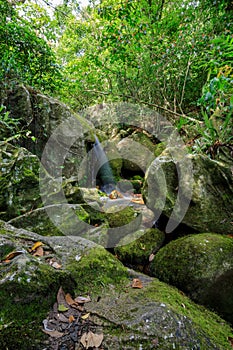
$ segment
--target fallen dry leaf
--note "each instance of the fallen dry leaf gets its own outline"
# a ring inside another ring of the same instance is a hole
[[[29,252],[31,252],[35,250],[39,247],[43,245],[43,243],[39,241],[37,241],[32,247],[30,250],[29,248]]]
[[[79,296],[77,297],[73,300],[76,300],[74,301],[80,304],[83,304],[91,301],[91,300],[90,296],[85,297]]]
[[[82,316],[80,317],[84,320],[86,320],[90,315],[90,313],[88,313]]]
[[[68,310],[70,308],[67,307],[63,304],[59,304],[58,307],[58,311],[60,312],[64,312]]]
[[[46,260],[49,264],[50,265],[54,268],[57,269],[59,269],[63,266],[56,261],[55,260],[53,257],[52,259],[48,259]]]
[[[43,321],[44,329],[45,331],[49,331],[50,332],[56,330],[54,328],[50,328],[48,325],[49,323],[48,319],[44,319]]]
[[[19,255],[23,254],[23,251],[14,251],[10,253],[5,257],[6,258],[2,261],[5,262],[9,262],[14,258]]]
[[[46,330],[43,330],[43,332],[51,336],[51,337],[58,338],[62,337],[64,334],[58,331],[54,330],[50,331]]]
[[[57,300],[58,304],[63,304],[67,301],[65,299],[65,294],[62,288],[63,287],[60,287],[57,294]]]
[[[58,263],[56,261],[52,263],[51,266],[56,269],[60,269],[62,266],[62,265]]]
[[[132,288],[136,288],[140,289],[143,288],[143,285],[141,280],[136,278],[134,280],[133,278],[132,284]]]
[[[72,305],[75,303],[75,299],[74,301],[72,297],[68,292],[65,296],[65,299],[68,305]]]
[[[58,313],[58,317],[59,321],[66,323],[70,322],[69,321],[69,320],[66,316],[61,313]]]
[[[133,198],[132,197],[131,202],[138,204],[142,204],[141,205],[145,204],[142,198]]]
[[[93,332],[89,331],[88,333],[84,333],[81,338],[80,341],[83,346],[87,349],[91,347],[91,348],[95,347],[98,348],[101,344],[103,340],[103,334],[94,334]]]
[[[123,196],[119,191],[115,190],[114,190],[109,194],[109,198],[112,199],[123,198]]]
[[[69,318],[69,323],[73,323],[71,322],[75,321],[75,319],[73,315],[70,315]]]
[[[37,256],[40,257],[44,255],[44,251],[42,247],[43,246],[39,246],[33,254],[33,256]]]

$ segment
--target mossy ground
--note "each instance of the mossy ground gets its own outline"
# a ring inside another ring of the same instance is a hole
[[[42,331],[42,322],[46,317],[51,307],[56,300],[56,295],[60,286],[63,286],[64,290],[71,292],[74,288],[75,283],[71,277],[63,271],[55,271],[52,267],[45,265],[41,265],[34,271],[34,276],[29,279],[29,275],[24,272],[17,273],[17,278],[0,285],[0,298],[1,302],[0,317],[0,349],[5,350],[34,350],[43,348],[41,343],[48,338]]]

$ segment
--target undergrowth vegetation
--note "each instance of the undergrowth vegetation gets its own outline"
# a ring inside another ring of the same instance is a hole
[[[172,1],[157,1],[115,0],[91,1],[89,6],[81,9],[76,0],[63,1],[60,5],[33,0],[10,2],[6,0],[0,0],[1,17],[0,22],[0,49],[3,54],[0,59],[1,101],[0,122],[5,131],[5,138],[22,136],[18,120],[13,118],[5,108],[4,91],[10,91],[17,83],[23,83],[60,99],[77,111],[98,103],[124,101],[146,105],[165,115],[175,124],[192,152],[208,154],[212,158],[218,158],[219,150],[223,148],[229,158],[232,154],[233,68],[232,64],[233,50],[233,9],[231,0],[219,0],[212,2],[205,0],[190,2],[186,0]]]

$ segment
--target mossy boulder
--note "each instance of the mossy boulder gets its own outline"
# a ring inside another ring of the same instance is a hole
[[[109,212],[107,210],[106,213],[108,219],[109,225],[112,228],[118,227],[129,224],[132,220],[134,220],[137,215],[137,214],[133,208],[128,206],[127,207],[123,207],[119,206],[117,204],[112,206],[111,205]]]
[[[91,297],[91,303],[87,304],[86,311],[90,313],[91,320],[101,328],[104,335],[103,347],[110,350],[147,348],[152,350],[155,345],[162,349],[178,348],[188,349],[194,346],[201,349],[216,349],[223,350],[232,348],[227,338],[233,336],[231,328],[224,321],[214,314],[196,305],[177,290],[155,279],[139,274],[127,269],[112,255],[102,247],[79,237],[43,237],[34,233],[1,223],[0,231],[1,261],[1,269],[0,292],[2,305],[0,313],[0,327],[1,331],[0,344],[1,349],[41,350],[47,348],[46,336],[42,331],[42,322],[47,316],[56,298],[57,292],[60,286],[68,293],[76,296],[87,292]],[[43,242],[43,247],[50,255],[35,257],[29,251],[33,244],[39,241]],[[131,283],[134,278],[140,279],[143,285],[143,289],[135,289],[131,287]],[[51,266],[46,260],[54,258],[62,266],[57,269]],[[5,261],[12,248],[21,254]]]
[[[65,229],[67,228],[67,233],[71,231],[67,226],[72,227],[71,220],[73,215],[77,216],[78,220],[80,220],[80,227],[75,227],[74,233],[81,233],[84,229],[84,227],[81,227],[81,221],[89,223],[90,219],[89,214],[85,211],[81,205],[63,204],[65,205],[53,205],[46,207],[39,208],[31,211],[23,215],[17,217],[7,222],[18,228],[23,228],[34,232],[44,236],[51,236],[64,235],[66,234]],[[51,220],[51,216],[54,220],[57,216],[57,222]]]
[[[123,160],[123,166],[125,173],[126,171],[135,172],[143,172],[145,173],[148,167],[154,158],[153,153],[154,152],[151,152],[149,148],[140,143],[135,141],[131,138],[128,137],[123,139],[117,144],[117,148]]]
[[[128,237],[128,236],[122,239],[114,250],[118,258],[125,263],[130,264],[136,266],[144,266],[149,264],[149,257],[151,253],[155,253],[162,245],[164,241],[165,237],[164,233],[156,229],[152,228],[150,229],[146,229],[137,231]]]
[[[84,139],[89,140],[93,140],[93,134],[91,124],[72,111],[71,112],[70,108],[58,100],[40,93],[32,88],[21,85],[15,85],[13,89],[7,92],[7,97],[5,102],[10,118],[18,119],[20,123],[20,128],[25,128],[30,131],[33,138],[20,138],[19,144],[40,158],[51,135],[53,134],[53,149],[45,155],[49,164],[46,168],[54,172],[57,164],[59,165],[57,171],[60,172],[61,153],[64,155],[64,159],[62,173],[67,179],[75,174],[78,175],[80,165],[86,154]],[[61,126],[62,124],[62,128],[56,129]]]
[[[117,204],[110,207],[105,213],[108,222],[109,228],[109,233],[108,248],[112,248],[119,244],[119,241],[124,237],[129,236],[133,233],[138,230],[141,224],[142,220],[142,215],[138,212],[134,210],[134,208],[127,206],[125,207]]]
[[[165,216],[170,217],[174,209],[179,221],[179,215],[181,212],[181,219],[183,223],[199,232],[215,232],[224,234],[229,233],[233,233],[232,217],[233,207],[233,186],[232,171],[230,167],[219,162],[209,159],[207,156],[186,154],[185,158],[177,160],[176,165],[171,155],[173,151],[167,148],[151,165],[146,175],[146,179],[143,194],[146,199],[146,202],[149,208],[156,212],[162,212]],[[189,203],[187,211],[183,211],[182,205]],[[187,164],[192,165],[192,169],[187,170]],[[178,190],[181,206],[177,201]],[[163,175],[165,180],[165,185],[163,179]],[[193,178],[193,186],[191,181]],[[179,149],[177,153],[179,156]]]
[[[50,183],[43,180],[43,182],[40,186],[40,190],[45,204],[51,205],[52,204],[61,204],[61,202],[65,203],[76,204],[81,204],[97,202],[98,203],[102,203],[102,198],[107,195],[96,188],[90,188],[80,187],[77,178],[72,178],[65,180],[61,183],[60,179],[51,178],[47,175],[47,179],[52,182]]]
[[[233,323],[233,297],[232,293],[233,287],[233,241],[231,237],[210,233],[196,234],[180,238],[171,242],[160,250],[156,255],[150,266],[150,271],[152,275],[167,283],[174,285],[189,295],[192,299],[201,304],[204,304],[220,313],[229,322]]]
[[[135,130],[131,133],[130,138],[136,142],[139,143],[148,149],[153,153],[156,147],[157,147],[156,140],[155,141],[153,135],[149,135],[147,132],[136,128],[136,130]]]
[[[8,90],[7,94],[8,94],[6,101],[7,109],[11,111],[11,117],[15,119],[17,119],[21,121],[22,126],[29,126],[33,119],[33,108],[32,104],[31,93],[26,86],[22,85],[16,85],[12,90]]]
[[[33,245],[39,237],[22,231],[20,233],[14,229],[1,225],[0,234],[1,253],[0,260],[1,269],[0,276],[0,297],[2,305],[0,313],[0,328],[1,332],[0,343],[0,349],[42,349],[41,344],[46,340],[46,336],[40,331],[40,327],[41,323],[46,316],[51,305],[54,301],[58,288],[62,285],[66,288],[73,290],[75,283],[70,274],[62,269],[56,270],[45,261],[32,256],[28,251]],[[20,254],[7,262],[4,262],[10,252],[17,252]],[[49,245],[44,246],[51,252]]]
[[[92,201],[82,204],[70,204],[68,203],[54,204],[32,210],[24,214],[9,220],[8,223],[18,228],[23,228],[34,232],[44,236],[71,235],[83,237],[105,247],[112,247],[118,244],[121,238],[132,234],[141,227],[142,229],[152,222],[154,216],[152,212],[142,205],[137,207],[127,206],[129,204],[126,200],[126,206],[122,205],[122,201],[125,202],[125,199],[120,199],[120,203],[116,200],[112,200],[107,197],[103,197],[104,204],[98,196],[99,202]],[[90,191],[83,192],[90,195]]]
[[[5,142],[0,142],[0,219],[7,219],[15,217],[41,205],[38,173],[40,164],[39,159],[24,148],[17,147]]]
[[[160,156],[160,155],[166,148],[166,144],[163,142],[161,142],[157,144],[154,149],[154,156],[156,157]]]
[[[152,349],[156,348],[165,350],[170,349],[199,349],[212,350],[212,349],[225,350],[231,348],[230,342],[226,339],[233,333],[228,325],[224,325],[224,321],[213,313],[195,304],[188,298],[182,294],[176,289],[165,284],[156,279],[150,278],[130,270],[130,274],[131,280],[138,279],[143,283],[143,289],[132,289],[130,286],[119,293],[113,289],[109,295],[104,294],[98,302],[88,304],[88,309],[94,316],[93,320],[104,329],[108,333],[103,344],[109,350],[127,349],[131,350],[136,349]]]
[[[56,295],[60,286],[69,293],[80,293],[84,292],[98,293],[103,287],[108,288],[108,284],[120,284],[127,279],[128,275],[127,271],[122,264],[103,248],[79,237],[43,237],[34,233],[1,223],[0,232],[0,263],[1,267],[0,280],[0,294],[2,305],[0,313],[0,328],[1,332],[0,343],[0,349],[44,349],[46,337],[41,331],[42,323],[56,299]],[[43,243],[45,255],[41,257],[33,256],[30,251],[34,244],[39,241]],[[59,264],[61,268],[55,268],[48,262],[52,260]],[[12,257],[7,258],[11,252],[18,252]]]

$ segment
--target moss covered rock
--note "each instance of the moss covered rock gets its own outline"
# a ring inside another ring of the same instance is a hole
[[[129,350],[138,349],[182,349],[186,350],[195,348],[208,350],[217,349],[221,350],[230,349],[230,345],[227,337],[232,334],[230,327],[223,323],[221,319],[213,313],[195,304],[177,290],[159,281],[131,271],[130,273],[131,281],[135,278],[140,279],[143,285],[143,289],[133,289],[129,287],[123,290],[120,294],[112,290],[110,295],[104,294],[98,303],[92,303],[88,304],[88,309],[94,316],[94,321],[98,324],[102,325],[104,330],[109,334],[105,338],[104,344],[108,350],[129,349]]]
[[[111,206],[110,211],[106,213],[110,227],[115,228],[113,227],[118,227],[129,224],[132,220],[134,220],[137,215],[132,207],[128,207],[122,208],[116,204],[116,206]],[[115,211],[114,209],[115,207]]]
[[[0,349],[40,350],[48,348],[46,342],[47,336],[41,332],[42,322],[47,316],[56,298],[57,292],[60,286],[68,293],[75,295],[86,293],[90,294],[92,302],[87,305],[86,309],[90,314],[91,320],[101,328],[104,335],[103,347],[107,350],[132,349],[153,349],[155,345],[162,349],[178,348],[182,349],[197,348],[210,350],[215,349],[223,350],[232,348],[226,337],[233,336],[232,331],[228,325],[221,319],[214,314],[196,305],[177,290],[155,279],[139,274],[127,269],[112,255],[103,248],[91,242],[78,237],[45,237],[1,223],[0,231],[1,263],[0,293],[2,305],[0,312],[0,327],[1,331],[0,344]],[[36,257],[30,254],[29,248],[37,241],[43,242],[43,248],[47,252],[46,256]],[[134,278],[140,279],[143,285],[143,289],[135,289],[130,286]],[[48,263],[47,259],[55,259],[61,266],[58,270]],[[20,254],[7,260],[7,255],[13,250],[20,252]]]
[[[85,211],[81,205],[63,204],[65,205],[53,205],[46,207],[36,209],[25,214],[17,217],[9,221],[8,223],[13,225],[18,228],[23,228],[34,232],[44,236],[53,236],[66,234],[66,226],[67,228],[67,233],[71,231],[72,223],[70,223],[73,214],[77,216],[77,217],[80,222],[80,227],[75,226],[73,234],[81,233],[84,229],[84,227],[81,227],[81,221],[89,223],[90,219],[89,214]],[[54,218],[57,217],[57,222],[52,222],[50,217]],[[60,215],[61,220],[58,219]]]
[[[208,233],[209,234],[196,234],[181,238],[171,242],[167,245],[159,250],[151,264],[150,269],[152,275],[157,277],[167,283],[174,285],[187,293],[194,300],[199,303],[206,305],[220,313],[224,318],[233,323],[233,297],[232,293],[233,283],[233,241],[231,237]]]
[[[128,278],[128,273],[121,263],[103,248],[79,237],[43,237],[34,233],[1,223],[0,232],[0,263],[1,267],[0,280],[0,294],[2,306],[0,312],[0,328],[1,332],[0,343],[0,349],[44,349],[46,337],[41,331],[41,326],[56,298],[57,291],[61,285],[66,292],[78,294],[84,292],[99,293],[103,287],[107,289],[110,283],[120,286]],[[30,250],[35,243],[41,241],[46,255],[39,257],[33,256]],[[61,267],[54,268],[50,261],[56,262]],[[11,252],[18,252],[14,256],[8,256]]]
[[[186,155],[187,161],[191,162],[193,168],[187,174],[187,163],[181,159],[175,164],[171,155],[173,151],[168,148],[152,163],[146,175],[146,180],[143,192],[148,207],[156,212],[161,211],[168,217],[170,217],[176,205],[178,189],[180,192],[181,203],[190,203],[185,216],[181,215],[182,223],[187,225],[200,232],[215,232],[224,234],[229,233],[233,233],[232,217],[233,207],[233,185],[232,172],[230,167],[201,155]],[[182,205],[175,208],[177,213],[183,213]],[[185,174],[182,179],[178,180],[178,174]],[[193,181],[193,188],[190,179],[187,175],[192,175]],[[163,182],[162,172],[165,177],[165,185]],[[178,149],[177,154],[180,154]]]
[[[24,213],[42,204],[41,203],[39,185],[39,180],[38,175],[40,163],[38,158],[23,148],[19,148],[5,142],[1,142],[0,145],[0,218],[6,220]]]
[[[117,148],[123,160],[123,166],[125,171],[136,172],[146,172],[147,168],[150,164],[154,158],[153,153],[149,149],[139,142],[134,141],[132,138],[124,138],[118,143]]]
[[[138,230],[141,224],[142,219],[142,215],[138,212],[137,212],[131,207],[127,206],[125,207],[117,204],[110,207],[105,213],[109,227],[109,238],[107,247],[111,248],[116,246],[123,237],[129,236],[133,233]]]
[[[150,228],[152,229],[140,230],[136,232],[131,235],[124,238],[120,241],[118,246],[115,248],[115,252],[118,258],[125,263],[135,265],[145,265],[149,263],[149,257],[152,252],[156,252],[161,246],[165,238],[165,234],[157,229]]]
[[[6,100],[6,105],[10,118],[17,118],[20,122],[21,128],[25,128],[30,131],[35,142],[30,138],[21,138],[18,143],[40,158],[45,148],[46,143],[53,133],[53,150],[46,154],[49,165],[47,168],[55,172],[57,163],[60,166],[61,154],[65,154],[62,174],[67,178],[78,173],[81,162],[86,154],[84,139],[93,140],[93,135],[92,128],[88,122],[81,117],[70,110],[70,108],[58,100],[40,93],[29,87],[22,85],[15,85],[13,89],[9,91]],[[64,121],[66,122],[59,131],[57,129]],[[57,174],[61,170],[58,165]],[[55,134],[53,132],[57,130]],[[71,138],[72,141],[70,145]]]
[[[113,247],[119,243],[119,240],[128,235],[130,236],[140,228],[149,227],[153,219],[153,213],[144,206],[140,205],[137,207],[127,206],[129,203],[124,199],[116,200],[112,200],[107,197],[103,197],[105,203],[101,202],[101,198],[98,193],[98,202],[92,201],[82,204],[68,204],[70,203],[53,204],[27,212],[27,213],[14,218],[7,222],[18,228],[23,228],[37,233],[44,236],[71,235],[83,237],[105,247]],[[90,188],[83,192],[88,195],[88,198],[92,198]],[[93,189],[94,195],[98,191]],[[126,206],[121,203],[124,202]],[[52,196],[50,199],[53,201]]]

